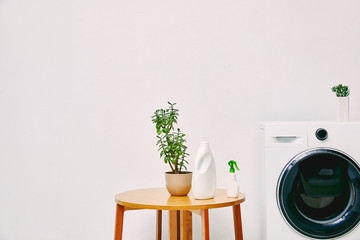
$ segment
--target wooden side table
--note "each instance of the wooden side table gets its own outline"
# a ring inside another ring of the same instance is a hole
[[[139,209],[152,209],[157,210],[156,225],[156,239],[161,240],[162,210],[169,210],[169,240],[192,240],[192,213],[199,214],[202,220],[202,240],[209,240],[209,219],[208,210],[213,208],[232,207],[233,209],[235,240],[243,240],[240,204],[245,201],[245,195],[240,193],[238,198],[228,198],[225,189],[217,189],[213,199],[201,200],[197,200],[192,196],[184,196],[178,197],[170,195],[165,188],[152,188],[148,189],[141,189],[120,193],[115,196],[116,208],[115,233],[115,240],[122,240],[124,213],[125,211]]]

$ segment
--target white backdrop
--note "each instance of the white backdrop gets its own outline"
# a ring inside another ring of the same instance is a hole
[[[218,187],[224,187],[230,158],[238,161],[241,170],[238,174],[242,192],[247,195],[247,200],[242,206],[245,239],[255,240],[262,239],[261,206],[260,138],[258,123],[265,120],[335,120],[335,96],[329,88],[341,82],[350,86],[350,119],[360,120],[360,13],[360,2],[356,0],[310,0],[296,1],[274,0],[209,1],[199,0],[168,1],[154,0],[0,0],[0,240],[89,240],[112,239],[115,214],[114,194],[136,188],[165,186],[163,172],[168,169],[157,153],[155,129],[150,118],[155,109],[167,106],[167,101],[176,102],[180,112],[179,126],[187,135],[191,170],[195,153],[200,141],[208,140],[216,160]],[[124,240],[155,239],[155,213],[151,211],[136,211],[125,214]],[[233,239],[231,208],[210,211],[211,239]],[[200,219],[194,216],[194,239],[200,239]],[[163,238],[167,239],[166,218],[165,213]]]

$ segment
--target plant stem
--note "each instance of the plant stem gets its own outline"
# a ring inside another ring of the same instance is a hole
[[[175,171],[170,161],[169,160],[169,164],[172,170],[172,172],[176,172]]]
[[[175,170],[177,174],[179,172],[178,167],[178,159],[177,159],[174,165],[175,166]]]

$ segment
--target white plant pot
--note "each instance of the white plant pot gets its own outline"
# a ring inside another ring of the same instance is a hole
[[[337,97],[337,121],[344,122],[349,121],[349,97]]]

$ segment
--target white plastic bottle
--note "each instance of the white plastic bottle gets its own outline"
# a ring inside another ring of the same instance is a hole
[[[238,171],[239,169],[237,165],[235,160],[230,160],[228,163],[230,167],[230,171],[227,180],[227,193],[228,197],[238,197],[239,193],[239,185],[236,178],[234,165]]]
[[[209,199],[214,197],[216,188],[216,174],[215,163],[214,158],[210,150],[209,143],[207,142],[200,142],[200,146],[199,146],[195,160],[194,178],[193,187],[193,192],[195,199]]]

